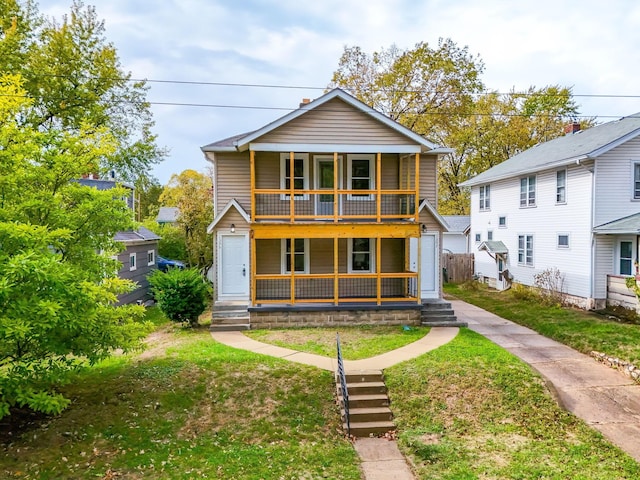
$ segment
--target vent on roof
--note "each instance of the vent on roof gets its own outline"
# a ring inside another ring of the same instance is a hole
[[[301,108],[305,106],[310,103],[310,99],[308,98],[303,98],[299,106]]]

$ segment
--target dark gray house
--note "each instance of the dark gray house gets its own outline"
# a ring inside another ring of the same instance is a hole
[[[119,232],[115,235],[115,240],[123,244],[125,249],[118,254],[117,258],[122,264],[117,276],[136,282],[139,286],[130,293],[119,296],[119,302],[124,304],[129,303],[142,302],[150,298],[149,287],[147,275],[157,268],[157,261],[158,243],[161,237],[146,228],[141,226],[135,230]],[[135,210],[135,202],[134,189],[132,185],[112,180],[89,178],[84,178],[77,181],[82,185],[89,186],[102,190],[108,190],[114,188],[117,184],[129,189],[130,193],[127,197],[127,203],[132,212]]]

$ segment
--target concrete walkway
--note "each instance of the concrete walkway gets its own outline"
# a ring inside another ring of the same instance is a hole
[[[404,457],[399,450],[395,441],[382,438],[360,438],[355,440],[354,447],[361,460],[361,466],[365,480],[411,480],[415,479]],[[452,340],[458,334],[459,328],[443,327],[433,327],[426,336],[415,342],[387,353],[366,359],[352,361],[344,360],[345,371],[372,370],[383,370],[398,363],[415,358]],[[216,341],[235,348],[247,350],[304,364],[335,372],[338,368],[336,359],[313,354],[309,354],[256,341],[246,336],[241,332],[212,332],[212,336]]]
[[[640,461],[640,386],[622,373],[599,363],[590,357],[514,323],[467,303],[453,300],[452,306],[458,319],[467,322],[470,328],[517,356],[530,365],[540,373],[556,396],[561,406],[582,419],[638,461]]]

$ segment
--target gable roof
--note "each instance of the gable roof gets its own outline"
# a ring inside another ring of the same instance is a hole
[[[508,249],[505,244],[501,241],[484,241],[478,246],[478,250],[482,251],[484,250],[492,254],[503,255],[508,254]]]
[[[146,241],[156,241],[162,238],[150,230],[142,226],[141,226],[134,230],[127,231],[121,232],[117,232],[113,239],[119,242],[126,243]]]
[[[449,227],[447,223],[444,219],[431,204],[426,198],[419,204],[418,215],[425,208],[444,229],[444,231],[449,231]]]
[[[232,136],[204,146],[200,149],[205,152],[244,151],[248,149],[251,142],[287,123],[324,104],[336,98],[341,100],[410,139],[422,148],[422,150],[434,153],[449,153],[452,149],[442,148],[369,106],[339,88],[335,88],[322,96],[266,125],[259,129],[243,134]]]
[[[207,233],[210,234],[212,233],[216,226],[220,221],[227,213],[233,207],[243,218],[247,223],[250,223],[250,216],[243,207],[239,204],[235,198],[232,198],[227,204],[219,214],[214,219],[207,229]]]
[[[568,165],[585,160],[591,160],[640,135],[640,112],[614,121],[602,124],[539,144],[511,158],[460,184],[462,186],[473,186],[524,174]]]
[[[462,233],[466,232],[470,227],[470,216],[466,215],[448,215],[443,217],[449,227],[449,232]]]

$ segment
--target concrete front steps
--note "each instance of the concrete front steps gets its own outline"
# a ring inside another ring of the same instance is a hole
[[[228,303],[215,304],[213,308],[210,330],[215,331],[235,331],[250,330],[250,318],[246,303],[242,304]]]
[[[369,370],[365,371],[357,371],[345,372],[349,402],[350,422],[350,434],[354,437],[365,437],[382,435],[390,431],[394,431],[393,415],[389,407],[389,401],[382,371],[376,370]],[[336,381],[338,399],[345,432],[347,427],[343,400],[339,377]]]
[[[423,300],[421,312],[421,325],[435,327],[466,327],[468,326],[467,322],[459,321],[455,315],[450,302],[437,299],[427,301]]]

